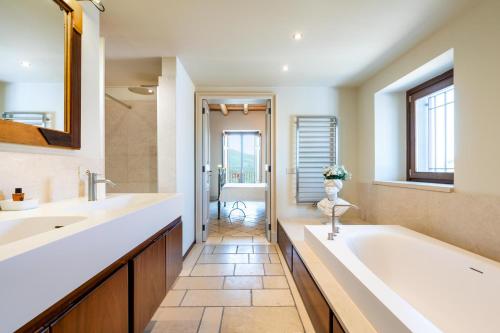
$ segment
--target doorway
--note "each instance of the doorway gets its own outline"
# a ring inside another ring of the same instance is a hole
[[[272,165],[274,157],[273,142],[273,114],[274,96],[270,94],[230,94],[196,93],[196,158],[197,162],[196,175],[196,199],[197,241],[218,241],[232,239],[263,241],[272,241],[274,212],[273,206],[274,178]]]

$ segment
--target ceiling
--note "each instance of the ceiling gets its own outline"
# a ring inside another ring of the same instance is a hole
[[[20,1],[0,0],[0,81],[7,82],[31,82],[56,83],[64,82],[64,14],[53,0],[26,0]],[[30,68],[25,68],[20,65],[22,61],[30,62]]]
[[[124,58],[114,59],[110,58],[106,59],[105,67],[106,75],[105,73],[106,86],[127,86],[150,85],[154,85],[158,84],[158,78],[161,74],[161,57],[152,57],[150,58]]]
[[[106,56],[112,59],[178,56],[197,86],[254,86],[299,85],[346,86],[358,84],[441,26],[452,17],[472,4],[474,0],[306,0],[181,0],[105,0],[106,12],[101,15],[102,33],[106,38]],[[292,34],[297,31],[303,32],[304,38],[300,41],[292,40]],[[286,64],[290,67],[288,72],[283,72],[281,67]]]

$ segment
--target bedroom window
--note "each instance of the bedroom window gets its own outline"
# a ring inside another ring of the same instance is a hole
[[[261,140],[261,135],[259,131],[225,131],[223,134],[223,147],[224,167],[226,170],[226,183],[256,183],[260,182],[260,162]]]
[[[445,183],[453,183],[454,175],[454,96],[453,69],[412,89],[407,92],[408,102],[408,166],[407,178],[411,181],[419,181]]]

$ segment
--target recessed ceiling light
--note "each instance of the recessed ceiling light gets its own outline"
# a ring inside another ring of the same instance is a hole
[[[28,61],[21,61],[20,63],[22,67],[26,68],[30,68],[31,67],[31,63]]]
[[[283,72],[287,72],[289,69],[288,65],[283,65],[282,70]]]
[[[152,94],[154,92],[153,89],[148,89],[148,92]]]
[[[293,39],[297,41],[301,40],[303,38],[303,34],[300,32],[295,32],[292,36]]]

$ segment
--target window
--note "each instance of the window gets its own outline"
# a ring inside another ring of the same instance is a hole
[[[223,150],[224,166],[226,169],[226,183],[255,183],[260,182],[260,167],[261,135],[259,131],[225,131],[223,135]]]
[[[451,70],[412,89],[407,92],[408,102],[408,169],[407,178],[411,181],[419,181],[445,183],[453,183],[454,175],[454,97],[453,70]]]

